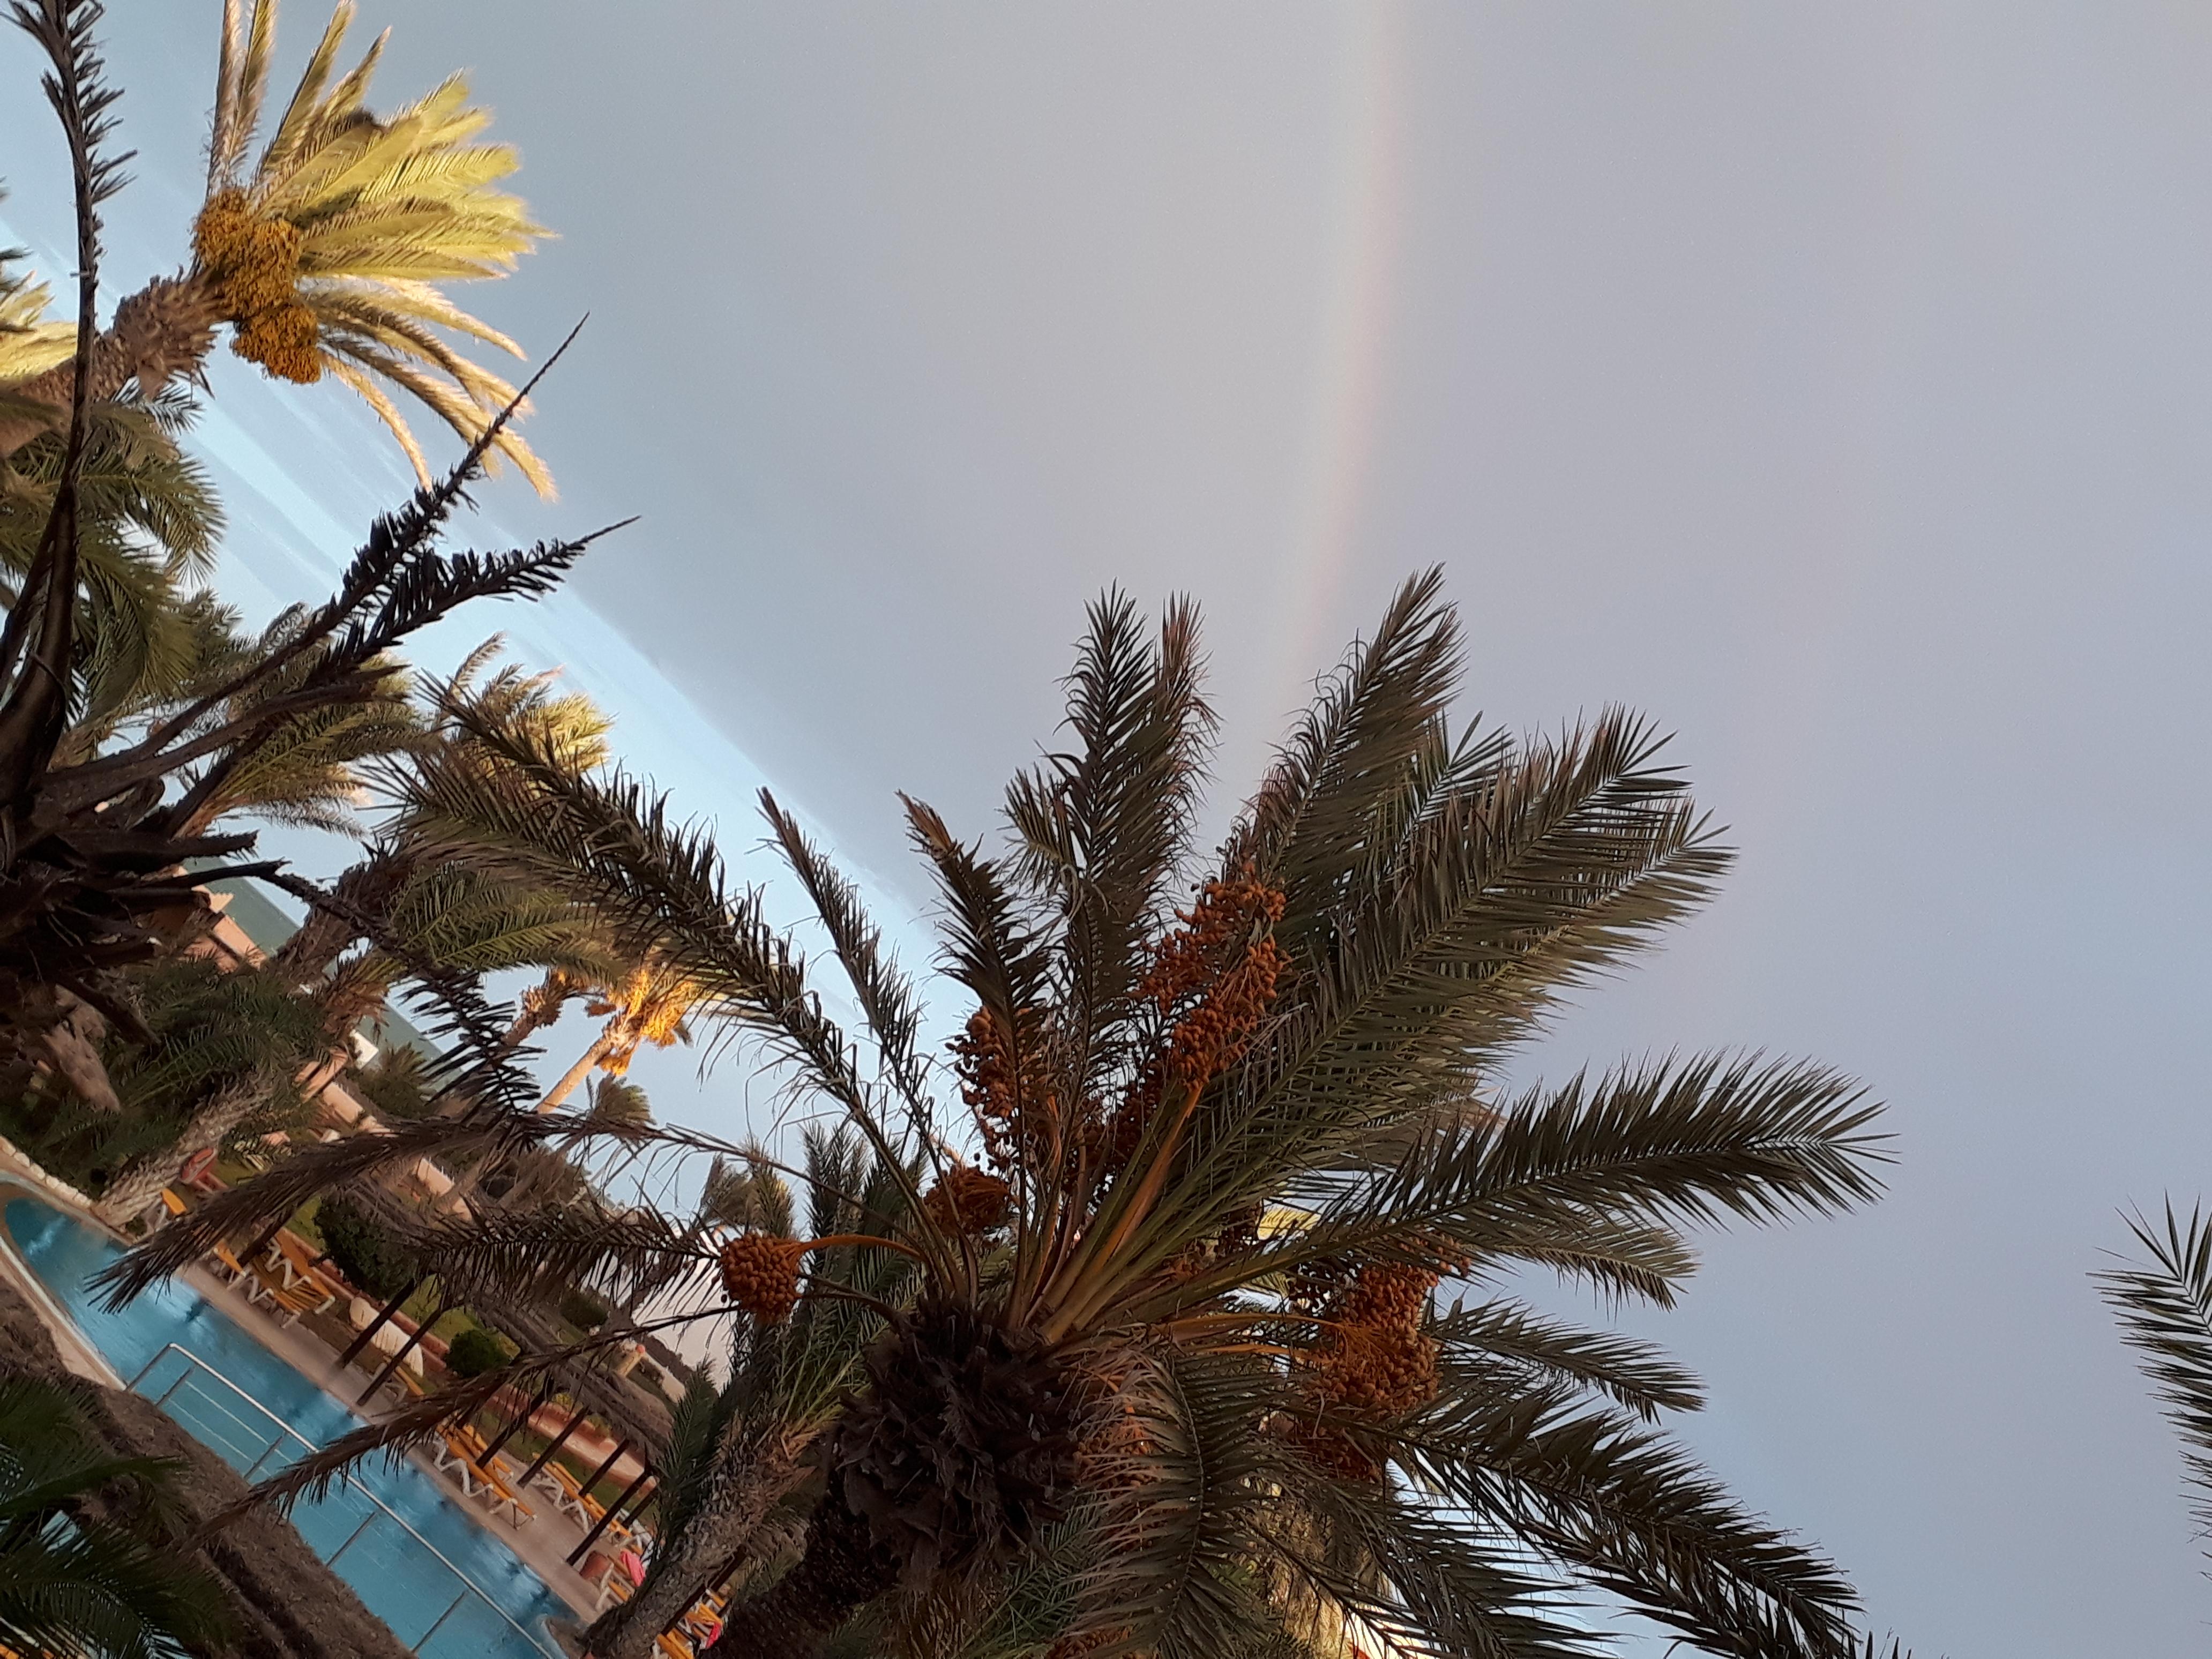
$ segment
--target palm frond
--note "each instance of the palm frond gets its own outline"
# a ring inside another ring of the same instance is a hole
[[[2121,1322],[2124,1338],[2136,1350],[2139,1363],[2183,1444],[2187,1486],[2195,1495],[2191,1511],[2202,1537],[2212,1534],[2212,1223],[2196,1207],[2184,1223],[2169,1199],[2165,1207],[2162,1230],[2138,1214],[2127,1219],[2146,1262],[2135,1262],[2094,1274],[2100,1291]]]
[[[1535,1088],[1495,1113],[1432,1132],[1393,1164],[1320,1206],[1298,1248],[1320,1253],[1352,1247],[1391,1228],[1429,1228],[1480,1257],[1518,1224],[1560,1216],[1624,1216],[1658,1224],[1774,1223],[1796,1213],[1836,1214],[1879,1195],[1874,1167],[1887,1158],[1881,1138],[1869,1132],[1878,1111],[1857,1084],[1824,1066],[1800,1061],[1710,1055],[1629,1066],[1595,1080],[1580,1075],[1559,1089]]]
[[[1075,746],[1016,778],[1006,793],[1006,816],[1017,839],[1017,867],[1023,879],[1060,914],[1066,1007],[1082,1010],[1090,1030],[1068,1035],[1077,1055],[1073,1088],[1079,1095],[1127,1058],[1114,1034],[1136,1012],[1139,985],[1170,887],[1186,855],[1215,719],[1203,696],[1198,614],[1188,600],[1171,603],[1150,643],[1133,602],[1116,591],[1093,603],[1066,688],[1066,727]]]
[[[1290,1006],[1193,1128],[1193,1155],[1181,1180],[1209,1192],[1267,1167],[1287,1173],[1461,1102],[1568,986],[1610,968],[1701,901],[1726,861],[1674,773],[1652,764],[1658,742],[1644,723],[1615,711],[1557,744],[1537,744],[1425,818],[1402,859],[1367,891],[1309,926],[1286,909],[1284,927],[1328,942]]]
[[[1249,860],[1287,896],[1285,945],[1311,953],[1296,919],[1320,917],[1334,908],[1344,880],[1367,859],[1379,812],[1400,790],[1407,770],[1454,695],[1462,660],[1457,619],[1443,594],[1443,569],[1433,568],[1404,583],[1387,607],[1372,639],[1354,647],[1303,719],[1261,787],[1231,842],[1231,863]]]
[[[866,915],[857,890],[764,788],[760,805],[787,861],[805,888],[850,985],[883,1060],[912,1113],[925,1111],[926,1079],[917,1046],[921,1012],[913,984],[884,945],[881,931]]]
[[[1504,1386],[1494,1368],[1505,1367],[1522,1371],[1518,1386],[1565,1382],[1604,1394],[1649,1422],[1662,1410],[1699,1410],[1705,1399],[1694,1376],[1648,1344],[1613,1333],[1581,1330],[1551,1319],[1517,1302],[1492,1298],[1468,1307],[1455,1307],[1432,1322],[1427,1330],[1442,1349],[1448,1382],[1455,1362],[1480,1368],[1480,1381],[1495,1389]]]
[[[1856,1598],[1842,1575],[1784,1531],[1745,1512],[1684,1450],[1630,1419],[1601,1408],[1576,1408],[1564,1390],[1539,1389],[1507,1401],[1489,1390],[1444,1391],[1413,1420],[1389,1431],[1393,1455],[1413,1479],[1499,1522],[1709,1650],[1759,1659],[1844,1659],[1854,1641],[1848,1622]]]

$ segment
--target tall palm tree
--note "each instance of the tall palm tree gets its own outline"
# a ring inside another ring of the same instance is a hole
[[[338,73],[339,56],[355,11],[350,0],[338,5],[283,112],[258,150],[276,24],[276,0],[226,0],[204,202],[193,223],[190,265],[125,297],[94,347],[88,390],[96,402],[115,398],[131,381],[150,400],[179,378],[197,378],[221,327],[231,330],[233,349],[279,379],[311,382],[328,373],[359,393],[394,434],[427,486],[429,467],[389,389],[406,392],[471,442],[516,398],[515,388],[449,344],[450,332],[520,356],[515,343],[453,303],[441,284],[504,275],[543,234],[519,198],[497,187],[519,163],[512,147],[477,142],[489,120],[459,75],[388,118],[374,115],[365,103],[384,40],[381,36],[349,73]],[[63,422],[73,392],[75,368],[60,355],[9,386],[0,356],[0,459]],[[517,434],[502,429],[493,446],[547,495],[550,476]],[[46,335],[17,341],[15,362],[33,364],[54,345]]]
[[[152,920],[193,903],[192,884],[179,870],[191,858],[219,860],[252,847],[252,836],[191,834],[187,830],[254,763],[260,746],[289,722],[385,695],[398,646],[472,599],[545,592],[592,538],[493,556],[444,553],[438,541],[468,482],[481,474],[514,408],[493,416],[452,473],[376,524],[332,596],[279,646],[188,701],[88,756],[69,745],[83,573],[84,480],[93,422],[101,205],[122,185],[118,159],[106,154],[115,92],[104,84],[93,30],[99,9],[84,0],[23,0],[10,15],[38,40],[51,65],[45,86],[69,142],[76,206],[78,311],[61,463],[36,552],[0,635],[0,1070],[18,1070],[72,1001],[116,1012],[99,983],[108,970],[156,954],[161,939]]]
[[[1587,1652],[1590,1638],[1559,1615],[1562,1591],[1599,1586],[1707,1652],[1793,1658],[1853,1652],[1850,1589],[1834,1567],[1733,1500],[1651,1421],[1699,1402],[1694,1381],[1644,1344],[1546,1317],[1504,1291],[1511,1272],[1532,1266],[1665,1306],[1694,1265],[1693,1228],[1843,1211],[1876,1193],[1875,1111],[1851,1082],[1814,1064],[1723,1055],[1630,1062],[1558,1084],[1508,1087],[1501,1073],[1565,991],[1615,967],[1701,902],[1728,862],[1646,723],[1619,711],[1550,740],[1449,727],[1462,660],[1457,623],[1434,572],[1409,584],[1320,695],[1215,857],[1193,848],[1210,734],[1194,612],[1175,605],[1154,635],[1119,597],[1096,606],[1069,684],[1070,746],[1008,791],[1009,849],[988,857],[915,801],[908,822],[941,886],[945,979],[970,1011],[954,1043],[951,1102],[921,1051],[921,1005],[845,882],[772,800],[763,805],[846,973],[864,1042],[828,1017],[798,952],[727,878],[710,842],[631,782],[578,775],[489,724],[478,731],[530,791],[428,787],[417,832],[455,859],[585,895],[700,987],[701,1008],[804,1099],[842,1114],[902,1188],[897,1224],[860,1239],[749,1233],[719,1247],[649,1215],[581,1241],[510,1218],[502,1249],[607,1287],[671,1284],[714,1261],[724,1299],[764,1330],[787,1318],[817,1253],[866,1248],[913,1262],[910,1293],[874,1306],[885,1328],[817,1458],[825,1475],[797,1565],[733,1610],[718,1653],[805,1655],[861,1612],[919,1650],[1208,1655],[1249,1636],[1253,1594],[1294,1619],[1358,1620],[1424,1653],[1519,1657]],[[147,1247],[115,1275],[118,1292],[151,1281],[213,1231],[286,1209],[315,1184],[421,1151],[424,1139],[310,1152]],[[348,1437],[278,1484],[285,1491],[471,1404],[460,1395]],[[449,1131],[511,1145],[583,1133],[513,1113]],[[705,1154],[709,1138],[661,1128],[664,1147]],[[519,1358],[502,1386],[562,1361]]]
[[[92,408],[76,475],[82,629],[76,649],[76,724],[98,729],[136,701],[158,695],[189,672],[203,629],[216,607],[193,586],[210,574],[224,519],[204,468],[179,447],[191,411],[185,398],[173,391],[149,402],[131,398]],[[47,430],[0,460],[0,599],[16,604],[54,504],[67,446],[64,433]],[[0,249],[0,386],[70,354],[74,328],[43,320],[47,290],[11,270],[18,251]],[[7,393],[0,392],[0,420],[8,414]]]
[[[82,1656],[88,1659],[176,1659],[220,1643],[228,1624],[220,1589],[204,1576],[119,1522],[95,1517],[87,1505],[119,1483],[157,1498],[173,1480],[178,1466],[161,1460],[112,1458],[100,1455],[67,1391],[52,1382],[17,1374],[0,1376],[0,1644],[23,1653]]]
[[[585,1051],[547,1091],[538,1106],[542,1114],[560,1109],[595,1070],[617,1079],[625,1076],[638,1051],[646,1047],[664,1048],[692,1041],[690,1017],[700,1000],[698,990],[679,971],[659,960],[647,959],[622,978],[618,984],[605,984],[587,994],[586,1013],[605,1022]]]

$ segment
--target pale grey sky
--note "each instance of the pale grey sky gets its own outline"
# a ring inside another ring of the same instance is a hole
[[[1476,641],[1472,702],[1517,726],[1628,701],[1661,719],[1743,855],[1729,895],[1641,973],[1592,994],[1538,1060],[1551,1071],[1642,1048],[1758,1044],[1832,1060],[1888,1101],[1900,1159],[1893,1197],[1859,1218],[1720,1242],[1683,1311],[1647,1322],[1711,1380],[1713,1406],[1683,1430],[1747,1496],[1820,1540],[1921,1654],[2001,1659],[2202,1653],[2212,1607],[2179,1492],[2179,1459],[2083,1276],[2123,1237],[2118,1208],[2212,1187],[2208,599],[2212,599],[2212,9],[2178,3],[1224,4],[793,6],[369,0],[367,21],[394,23],[387,100],[465,63],[526,156],[525,193],[562,239],[480,300],[486,313],[542,349],[587,309],[593,321],[532,428],[566,489],[553,509],[495,489],[490,515],[520,532],[645,514],[526,634],[624,711],[643,763],[749,845],[741,784],[768,775],[895,894],[916,895],[890,792],[911,789],[980,830],[1000,779],[1047,737],[1082,601],[1114,580],[1150,601],[1187,587],[1211,613],[1226,810],[1316,671],[1409,568],[1443,560]],[[396,475],[362,476],[356,416],[337,399],[261,397],[225,367],[216,447],[241,520],[236,580],[304,598]],[[121,270],[178,246],[209,74],[213,0],[113,0],[108,15],[129,138],[148,153],[115,240]],[[0,140],[18,237],[58,240],[52,151],[21,46],[4,48]],[[742,1102],[722,1084],[692,1109],[729,1129]],[[295,0],[292,57],[321,19]]]

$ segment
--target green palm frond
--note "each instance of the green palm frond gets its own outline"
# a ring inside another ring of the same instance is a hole
[[[1745,1512],[1682,1449],[1617,1412],[1576,1406],[1566,1390],[1537,1389],[1507,1402],[1488,1389],[1461,1392],[1448,1388],[1413,1420],[1389,1431],[1393,1455],[1413,1479],[1490,1516],[1709,1651],[1771,1659],[1843,1653],[1853,1641],[1844,1616],[1855,1600],[1849,1585],[1832,1564],[1808,1552],[1788,1533]]]
[[[1651,1346],[1613,1333],[1585,1331],[1553,1320],[1517,1302],[1492,1298],[1468,1307],[1456,1306],[1429,1324],[1429,1334],[1439,1344],[1448,1381],[1455,1364],[1468,1366],[1471,1374],[1462,1386],[1521,1390],[1565,1382],[1605,1395],[1650,1422],[1662,1411],[1695,1411],[1704,1404],[1703,1392],[1693,1376]],[[1498,1375],[1501,1368],[1521,1373],[1509,1382]]]
[[[32,1652],[79,1654],[106,1659],[178,1659],[225,1635],[228,1620],[220,1592],[211,1580],[118,1522],[88,1514],[88,1500],[104,1489],[136,1488],[142,1504],[155,1498],[179,1467],[162,1459],[113,1459],[100,1454],[68,1393],[54,1384],[21,1375],[0,1378],[0,1642]]]
[[[924,1110],[925,1064],[917,1049],[921,1013],[913,985],[884,944],[881,930],[865,914],[857,890],[764,788],[760,805],[786,860],[804,887],[848,981],[886,1069],[911,1110]]]
[[[1425,1229],[1481,1260],[1521,1227],[1560,1219],[1616,1216],[1661,1224],[1779,1221],[1794,1213],[1837,1214],[1879,1195],[1871,1165],[1887,1155],[1869,1128],[1875,1115],[1858,1085],[1826,1067],[1796,1061],[1713,1055],[1626,1066],[1594,1081],[1583,1075],[1556,1089],[1533,1088],[1516,1103],[1426,1135],[1402,1158],[1322,1203],[1294,1249],[1317,1254],[1360,1247],[1393,1230]]]
[[[607,947],[592,912],[563,896],[441,863],[417,866],[392,900],[386,922],[393,935],[421,956],[465,974],[486,974],[519,967],[560,969],[600,983],[618,979],[624,971],[621,957]]]
[[[2212,1224],[2198,1208],[2183,1222],[2169,1199],[2160,1229],[2139,1215],[2129,1218],[2130,1227],[2146,1260],[2095,1274],[2100,1290],[2119,1319],[2124,1338],[2136,1350],[2141,1366],[2183,1443],[2187,1486],[2195,1495],[2191,1512],[2202,1536],[2212,1535]]]
[[[1067,1034],[1077,1052],[1074,1082],[1079,1091],[1127,1059],[1113,1039],[1133,1015],[1156,927],[1186,855],[1216,719],[1202,695],[1198,613],[1186,600],[1169,605],[1154,641],[1148,641],[1134,603],[1115,592],[1094,603],[1069,677],[1064,724],[1076,746],[1017,776],[1007,791],[1006,809],[1023,881],[1046,897],[1060,917],[1065,1006],[1084,1009],[1090,1030]]]
[[[1401,860],[1354,902],[1303,925],[1322,952],[1301,1002],[1247,1065],[1242,1082],[1223,1094],[1214,1139],[1237,1158],[1310,1158],[1315,1146],[1350,1145],[1466,1094],[1567,988],[1615,964],[1702,901],[1726,862],[1674,773],[1653,764],[1658,741],[1645,723],[1617,711],[1556,744],[1537,744],[1429,817]],[[1218,1179],[1209,1162],[1193,1178]]]
[[[1304,935],[1304,919],[1322,917],[1336,906],[1346,880],[1370,858],[1376,834],[1456,691],[1462,656],[1457,618],[1443,596],[1443,570],[1434,568],[1407,582],[1392,599],[1371,640],[1356,647],[1298,725],[1231,842],[1231,863],[1249,860],[1287,895],[1283,942],[1299,955],[1315,957],[1320,943]]]
[[[194,661],[194,599],[184,584],[209,572],[224,520],[204,467],[179,451],[175,439],[186,417],[177,399],[166,398],[149,405],[131,398],[96,406],[91,415],[78,483],[80,611],[76,719],[101,727],[133,703],[172,691],[188,677]],[[62,473],[64,445],[61,434],[48,432],[0,459],[0,592],[12,604],[18,582],[30,568]]]
[[[453,745],[420,763],[407,833],[427,852],[518,880],[544,884],[590,904],[624,949],[666,959],[699,993],[699,1010],[848,1112],[885,1167],[906,1168],[896,1135],[885,1126],[880,1092],[858,1073],[850,1041],[809,989],[805,955],[765,920],[758,892],[732,887],[704,827],[678,823],[669,814],[666,800],[622,774],[580,776],[543,735],[514,729],[477,710],[459,710],[455,717],[480,757],[471,760]],[[486,787],[480,757],[496,757],[502,772],[497,787]]]

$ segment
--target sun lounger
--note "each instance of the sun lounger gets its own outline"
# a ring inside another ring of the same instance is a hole
[[[535,1512],[506,1480],[496,1458],[487,1458],[485,1443],[472,1428],[464,1426],[440,1431],[444,1452],[432,1452],[434,1463],[454,1476],[466,1496],[483,1498],[495,1512],[505,1509],[516,1529],[534,1519]]]
[[[209,1252],[218,1276],[245,1291],[250,1301],[256,1299],[253,1288],[254,1278],[227,1243],[219,1240]]]
[[[557,1461],[549,1462],[536,1480],[538,1487],[551,1495],[558,1509],[587,1528],[597,1523],[605,1510],[582,1488],[580,1480]]]
[[[318,1275],[290,1285],[242,1261],[227,1243],[218,1242],[210,1252],[216,1262],[218,1273],[243,1292],[250,1303],[282,1316],[285,1325],[295,1324],[304,1313],[325,1311],[337,1300],[337,1291]]]

